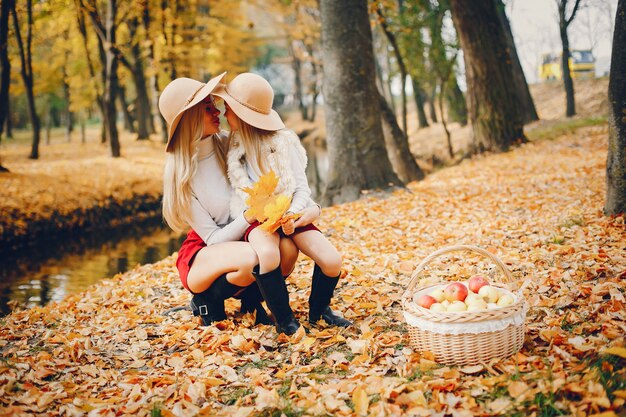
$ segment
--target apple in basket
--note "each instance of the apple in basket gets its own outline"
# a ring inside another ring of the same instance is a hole
[[[507,294],[504,294],[498,299],[497,304],[498,307],[505,307],[514,304],[514,299],[511,295]]]
[[[430,309],[431,305],[437,303],[437,300],[431,296],[423,294],[418,297],[417,297],[416,301],[417,305],[427,309]]]
[[[496,303],[500,297],[500,293],[495,287],[488,285],[483,287],[479,290],[478,294],[484,298],[488,303]]]
[[[429,295],[435,299],[436,299],[438,303],[440,303],[445,300],[445,296],[443,292],[443,290],[444,289],[438,288],[434,290],[429,294]]]
[[[459,282],[454,282],[447,286],[444,290],[444,295],[446,299],[451,302],[456,301],[464,301],[468,294],[468,290],[466,286]]]
[[[471,292],[478,293],[480,289],[484,286],[489,285],[488,281],[484,276],[480,275],[475,275],[468,280],[468,286]]]

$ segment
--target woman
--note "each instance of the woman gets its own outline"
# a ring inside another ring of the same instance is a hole
[[[229,211],[232,190],[226,176],[227,134],[219,130],[219,113],[210,95],[223,77],[225,72],[204,84],[188,78],[180,78],[173,81],[163,90],[159,100],[159,108],[169,127],[164,176],[163,215],[169,226],[177,232],[192,228],[181,247],[176,264],[184,287],[193,294],[192,308],[197,310],[205,325],[225,319],[224,300],[238,294],[242,299],[242,312],[257,310],[257,323],[265,323],[269,321],[261,305],[258,287],[254,284],[253,269],[258,263],[257,256],[248,243],[239,241],[250,224],[256,220],[245,211],[234,218],[230,218]],[[276,319],[278,331],[293,334],[299,327],[289,306],[288,294],[284,280],[265,291],[272,295],[274,308],[270,307]],[[281,239],[281,265],[283,273],[291,271],[297,257],[298,251],[289,239]],[[319,206],[312,206],[304,212],[305,221],[311,222],[319,216]]]

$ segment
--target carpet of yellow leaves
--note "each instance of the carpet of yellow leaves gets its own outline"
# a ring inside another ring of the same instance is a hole
[[[100,144],[97,135],[98,131],[94,131],[85,144],[61,141],[48,145],[41,145],[41,156],[39,160],[28,160],[28,148],[20,144],[8,145],[2,151],[3,164],[12,172],[0,175],[0,240],[7,251],[10,246],[20,246],[26,241],[40,239],[77,228],[83,230],[136,222],[142,218],[154,217],[160,206],[162,172],[164,160],[163,144],[156,141],[135,141],[128,133],[121,137],[123,158],[110,158],[107,148],[108,144]],[[143,212],[139,217],[136,212]]]
[[[333,306],[356,324],[352,329],[318,328],[289,340],[277,337],[272,326],[253,326],[253,317],[236,314],[238,301],[228,299],[227,310],[234,319],[206,328],[199,327],[188,311],[172,311],[190,300],[178,281],[173,256],[153,265],[138,267],[57,304],[14,313],[3,319],[0,331],[0,415],[59,415],[78,416],[151,415],[174,416],[203,415],[242,416],[257,415],[418,416],[533,415],[614,416],[623,413],[626,397],[624,336],[625,332],[626,233],[624,217],[608,218],[602,215],[607,127],[580,129],[576,135],[526,145],[507,153],[480,157],[434,173],[423,181],[389,194],[374,193],[359,201],[325,209],[319,225],[344,255],[346,275],[340,284]],[[461,243],[478,245],[493,251],[509,266],[515,277],[527,279],[523,292],[530,305],[527,335],[523,349],[512,358],[461,368],[441,366],[411,349],[399,301],[415,266],[428,254],[443,246]],[[289,280],[292,306],[300,320],[305,322],[312,264],[303,258]]]

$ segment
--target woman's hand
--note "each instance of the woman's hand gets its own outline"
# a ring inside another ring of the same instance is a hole
[[[282,229],[283,233],[287,236],[289,236],[293,234],[295,230],[295,223],[293,219],[289,219],[287,222],[282,225]]]
[[[319,218],[321,213],[321,209],[318,205],[308,207],[303,210],[302,215],[294,224],[294,230],[299,227],[303,227],[312,223]]]

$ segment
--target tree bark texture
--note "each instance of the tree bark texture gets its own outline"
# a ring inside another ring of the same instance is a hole
[[[34,159],[38,159],[39,155],[40,133],[40,121],[35,106],[35,101],[33,89],[34,85],[34,79],[32,67],[32,52],[31,54],[33,21],[32,12],[32,0],[27,0],[26,4],[27,10],[27,23],[26,44],[22,39],[20,27],[14,2],[13,2],[11,11],[13,18],[15,34],[20,54],[21,68],[21,73],[27,98],[29,116],[31,121],[33,136],[31,150],[29,158]]]
[[[609,85],[609,139],[607,159],[606,178],[607,192],[604,210],[605,214],[612,215],[626,212],[626,51],[624,47],[626,43],[626,0],[619,0],[618,4],[614,29]]]
[[[539,118],[519,59],[509,20],[506,15],[505,6],[502,0],[497,0],[497,4],[498,16],[503,27],[506,40],[509,50],[513,67],[513,87],[518,95],[519,105],[523,113],[523,122],[527,123],[538,120]]]
[[[421,169],[417,164],[410,150],[407,138],[397,122],[395,115],[382,94],[379,94],[379,98],[381,110],[382,124],[387,153],[394,171],[402,182],[406,183],[423,179],[425,175]]]
[[[400,182],[393,170],[385,149],[381,123],[380,108],[375,81],[375,73],[371,31],[366,0],[320,0],[323,43],[323,90],[330,161],[329,179],[322,201],[326,204],[336,204],[354,200],[359,198],[363,189],[388,188],[390,183],[399,184]]]
[[[4,130],[5,122],[9,116],[9,99],[10,77],[10,70],[11,68],[8,56],[8,37],[9,17],[13,0],[0,0],[0,141]]]
[[[568,27],[573,20],[580,4],[580,0],[575,0],[575,4],[572,12],[569,18],[566,16],[566,12],[568,0],[558,0],[559,24],[559,29],[562,45],[561,64],[564,87],[566,94],[566,116],[570,117],[576,114],[575,107],[575,96],[573,82],[571,74],[571,69],[569,65],[570,50],[569,46]]]
[[[450,0],[450,6],[453,20],[464,55],[468,92],[468,108],[473,130],[475,152],[489,151],[507,151],[511,145],[525,140],[522,117],[517,106],[516,94],[510,93],[513,82],[513,70],[504,32],[497,15],[495,0]]]

